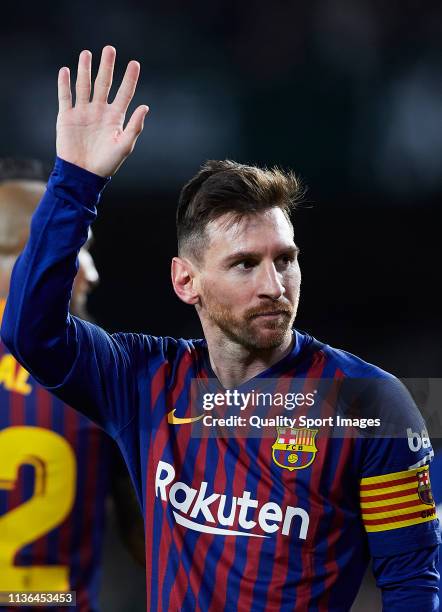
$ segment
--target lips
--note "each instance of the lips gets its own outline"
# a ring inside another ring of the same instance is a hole
[[[290,316],[290,313],[287,311],[278,310],[280,311],[268,311],[264,312],[256,313],[252,315],[252,318],[263,317],[276,317],[281,315],[286,316]]]

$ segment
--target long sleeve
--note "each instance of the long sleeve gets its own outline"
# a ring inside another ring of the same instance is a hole
[[[46,192],[32,219],[30,236],[25,248],[15,264],[10,285],[10,290],[1,328],[2,339],[15,356],[39,381],[47,385],[56,385],[60,383],[74,362],[76,354],[76,329],[74,318],[69,315],[69,304],[73,281],[77,271],[77,254],[87,239],[89,227],[96,217],[96,209],[101,191],[108,181],[58,158],[48,183]]]
[[[58,159],[47,186],[47,190],[33,217],[29,240],[14,268],[1,330],[3,341],[21,364],[41,383],[70,405],[79,410],[103,427],[114,437],[134,418],[138,397],[137,379],[138,355],[149,355],[151,337],[137,334],[109,334],[99,327],[69,314],[69,304],[73,281],[77,271],[77,257],[79,250],[87,239],[89,226],[96,217],[96,208],[101,192],[107,181],[78,167]]]
[[[413,609],[422,612],[438,612],[439,608],[438,588],[439,584],[439,574],[437,570],[438,554],[438,545],[404,554],[377,558],[373,558],[373,570],[378,586],[382,591],[383,611],[388,612],[408,612]]]

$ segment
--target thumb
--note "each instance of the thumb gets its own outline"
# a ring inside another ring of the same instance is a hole
[[[141,105],[135,109],[133,113],[122,134],[122,140],[129,151],[132,151],[138,137],[141,133],[143,129],[144,125],[144,120],[146,116],[149,111],[149,107],[145,105]]]

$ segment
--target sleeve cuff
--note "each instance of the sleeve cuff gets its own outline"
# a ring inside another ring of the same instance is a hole
[[[47,187],[49,191],[51,191],[58,197],[64,198],[83,205],[90,209],[94,209],[98,203],[102,192],[111,179],[108,177],[101,177],[89,171],[64,160],[56,156],[54,168],[50,176]]]

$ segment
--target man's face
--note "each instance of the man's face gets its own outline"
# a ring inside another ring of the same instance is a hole
[[[197,308],[204,323],[217,327],[233,341],[252,350],[277,348],[286,340],[295,318],[299,300],[301,276],[297,255],[299,250],[294,242],[292,228],[281,210],[276,207],[266,211],[245,217],[234,223],[230,214],[224,215],[209,224],[206,230],[209,238],[209,245],[204,254],[204,261],[200,265],[197,281],[200,303]]]

